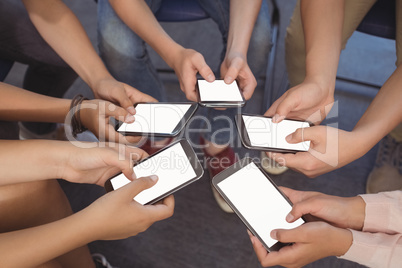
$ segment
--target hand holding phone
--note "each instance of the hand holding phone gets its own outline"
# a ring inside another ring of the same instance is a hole
[[[118,132],[124,135],[139,135],[169,137],[177,136],[195,112],[197,108],[197,103],[139,103],[134,107],[136,108],[135,121],[132,123],[123,123],[116,128]]]
[[[197,80],[197,89],[199,101],[200,105],[205,107],[224,108],[237,107],[241,107],[245,105],[245,100],[239,87],[236,81],[234,81],[230,84],[226,84],[223,80],[216,80],[213,82],[209,82],[205,80]]]
[[[212,180],[212,184],[247,227],[253,235],[257,237],[268,251],[276,251],[287,244],[280,243],[276,240],[271,238],[270,232],[275,229],[291,229],[299,226],[304,223],[304,219],[301,218],[292,223],[286,222],[286,215],[292,210],[292,204],[288,198],[284,195],[264,171],[251,158],[244,158],[227,169],[215,176]]]
[[[275,152],[286,153],[307,152],[310,147],[310,141],[305,141],[297,143],[288,143],[285,138],[290,134],[294,132],[299,128],[306,128],[310,127],[310,123],[301,121],[285,119],[279,123],[272,123],[272,118],[259,115],[241,114],[236,116],[235,120],[241,139],[242,143],[246,148],[250,149]]]
[[[158,181],[155,186],[140,193],[133,199],[141,204],[153,204],[159,201],[180,189],[190,184],[198,179],[202,176],[204,171],[194,151],[186,139],[183,139],[173,143],[135,165],[133,169],[137,177],[144,177],[152,175],[158,175]],[[131,182],[123,174],[119,174],[107,180],[105,187],[108,192],[122,187]]]

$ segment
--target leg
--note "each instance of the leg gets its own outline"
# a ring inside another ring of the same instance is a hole
[[[10,185],[0,187],[0,218],[3,219],[0,223],[0,232],[7,232],[36,226],[48,223],[68,216],[72,214],[70,206],[67,199],[56,180],[43,181]],[[86,246],[74,250],[59,257],[43,267],[58,267],[56,264],[66,267],[94,267],[93,261]]]
[[[19,62],[28,65],[28,69],[25,76],[23,87],[28,90],[38,93],[54,97],[63,97],[64,94],[75,80],[77,75],[54,51],[43,39],[39,34],[26,13],[25,9],[20,1],[14,1],[6,0],[0,2],[0,58]],[[56,125],[47,123],[24,123],[24,126],[29,130],[37,134],[45,134],[50,132],[55,129]]]
[[[124,82],[152,96],[160,101],[165,101],[166,97],[163,84],[157,73],[155,68],[152,63],[146,50],[145,42],[126,25],[118,16],[114,11],[107,0],[99,0],[98,5],[98,44],[101,57],[109,70],[114,77],[120,81]],[[157,11],[160,5],[160,1],[155,1],[149,0],[147,2],[153,12]]]
[[[285,41],[286,51],[286,64],[291,87],[295,86],[303,82],[305,75],[305,48],[304,33],[303,31],[300,13],[300,1],[298,1],[289,25]],[[344,22],[342,36],[342,47],[344,50],[347,41],[356,29],[364,17],[373,5],[376,0],[345,0],[345,9]]]

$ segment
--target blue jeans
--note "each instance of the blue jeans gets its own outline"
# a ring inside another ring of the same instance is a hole
[[[156,70],[151,61],[146,49],[145,42],[126,25],[118,16],[114,11],[107,0],[98,0],[98,42],[100,55],[111,73],[115,78],[132,86],[147,94],[152,96],[160,101],[166,101],[166,93],[162,82]],[[248,61],[250,67],[256,77],[260,76],[261,73],[265,74],[268,55],[271,47],[271,35],[270,22],[268,8],[266,1],[264,1],[256,22],[249,46]],[[219,132],[219,130],[230,128],[233,126],[233,120],[236,113],[236,109],[228,109],[224,111],[212,109],[208,109],[206,117],[211,120],[211,131],[204,134],[204,138],[217,144],[229,144],[233,139],[231,132],[223,131]],[[224,45],[224,49],[221,54],[221,61],[224,58],[229,28],[229,0],[214,1],[210,0],[198,0],[200,5],[217,25],[222,35]],[[145,0],[154,14],[160,8],[161,0]],[[222,115],[223,116],[230,119],[230,121],[222,119]],[[221,119],[215,120],[218,116]]]

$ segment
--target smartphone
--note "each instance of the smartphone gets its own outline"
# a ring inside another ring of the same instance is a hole
[[[279,123],[272,123],[272,118],[259,115],[241,114],[235,116],[235,120],[242,143],[246,148],[251,149],[266,151],[285,153],[292,153],[309,151],[310,141],[306,141],[295,144],[288,143],[285,138],[290,134],[294,132],[299,128],[306,128],[312,126],[309,122],[285,119]]]
[[[116,128],[118,132],[124,135],[148,136],[173,137],[180,133],[189,120],[194,114],[198,107],[197,103],[161,103],[139,103],[135,105],[136,112],[135,117],[135,121],[132,123],[120,123]]]
[[[223,80],[216,80],[213,82],[209,82],[205,80],[198,80],[196,88],[197,88],[199,104],[205,107],[225,108],[236,107],[241,107],[245,105],[245,100],[240,89],[236,80],[230,84],[226,84]]]
[[[153,204],[172,194],[178,190],[192,183],[202,177],[204,171],[193,149],[186,139],[182,139],[171,144],[136,164],[133,169],[137,177],[138,178],[151,175],[157,175],[159,179],[157,183],[152,187],[143,191],[133,199],[142,205]],[[120,173],[106,181],[105,188],[108,192],[119,188],[129,183],[131,181],[126,178],[124,174]]]
[[[250,158],[244,158],[215,176],[212,180],[212,184],[250,231],[253,235],[257,237],[269,252],[279,250],[280,248],[289,244],[282,243],[270,237],[270,232],[275,229],[291,229],[302,225],[305,221],[301,218],[292,223],[286,222],[286,215],[292,210],[292,203],[280,190],[259,165]]]

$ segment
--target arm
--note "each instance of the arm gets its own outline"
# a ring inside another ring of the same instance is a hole
[[[332,0],[327,1],[313,0],[302,0],[300,8],[305,39],[306,57],[306,76],[303,83],[290,89],[276,101],[274,103],[265,115],[274,116],[274,122],[278,122],[287,117],[302,119],[308,119],[312,122],[321,122],[329,111],[332,105],[334,98],[335,81],[341,48],[343,19],[344,13],[344,1]]]
[[[96,98],[106,99],[120,105],[133,115],[135,112],[132,104],[139,101],[137,98],[142,98],[144,94],[133,88],[123,83],[118,82],[110,75],[102,61],[94,49],[80,22],[68,7],[61,1],[45,0],[41,1],[27,0],[23,0],[31,20],[41,35],[45,40],[79,75],[90,87],[93,91]],[[150,100],[154,99],[148,96]]]
[[[221,65],[221,74],[224,78],[225,83],[229,84],[236,80],[237,80],[243,92],[245,99],[250,99],[257,84],[256,80],[247,63],[247,55],[248,47],[253,30],[256,19],[261,6],[261,0],[250,1],[234,0],[230,0],[230,19],[228,39],[227,48],[225,58]]]
[[[55,98],[42,95],[25,90],[0,82],[0,114],[0,120],[21,121],[30,121],[51,122],[64,123],[70,109],[71,100]],[[125,137],[115,131],[112,125],[110,125],[109,118],[113,117],[118,120],[130,123],[134,121],[134,117],[122,108],[115,105],[107,101],[93,100],[86,100],[81,105],[80,119],[84,125],[86,127],[102,140],[117,141],[124,143],[130,143],[138,141],[139,137]]]
[[[135,177],[132,167],[133,165],[132,160],[136,161],[146,156],[146,153],[140,149],[114,144],[109,145],[93,143],[86,143],[89,148],[80,148],[69,142],[37,140],[27,140],[23,141],[0,141],[0,167],[0,185],[4,185],[25,182],[58,178],[62,178],[71,182],[96,184],[103,186],[106,180],[121,171],[131,180]],[[16,161],[16,159],[21,159],[21,156],[25,156],[24,161]],[[42,152],[46,149],[46,153]]]
[[[297,170],[311,177],[319,175],[341,167],[361,157],[365,154],[386,135],[402,121],[402,95],[399,90],[402,86],[402,66],[399,66],[382,87],[362,117],[351,132],[340,130],[334,128],[322,126],[316,126],[302,130],[300,129],[287,137],[287,141],[291,143],[296,143],[307,140],[311,140],[311,146],[308,152],[302,152],[294,154],[276,154],[268,153],[268,156],[289,167]]]
[[[139,0],[131,1],[109,0],[110,4],[118,15],[126,24],[158,53],[170,67],[174,69],[179,80],[181,89],[189,100],[196,101],[197,97],[195,92],[196,74],[199,72],[202,77],[208,81],[214,81],[215,77],[212,71],[205,61],[201,54],[191,49],[186,49],[171,39],[169,35],[165,32],[156,19],[152,12],[144,1]]]
[[[58,221],[36,227],[0,234],[0,265],[4,267],[10,267],[37,266],[56,257],[95,240],[102,240],[121,239],[136,235],[144,231],[156,221],[160,221],[173,215],[174,201],[172,195],[156,205],[143,206],[132,200],[138,193],[153,186],[156,182],[157,178],[148,177],[150,178],[141,178],[132,182],[117,190],[107,194],[97,200],[87,208],[73,215]]]

